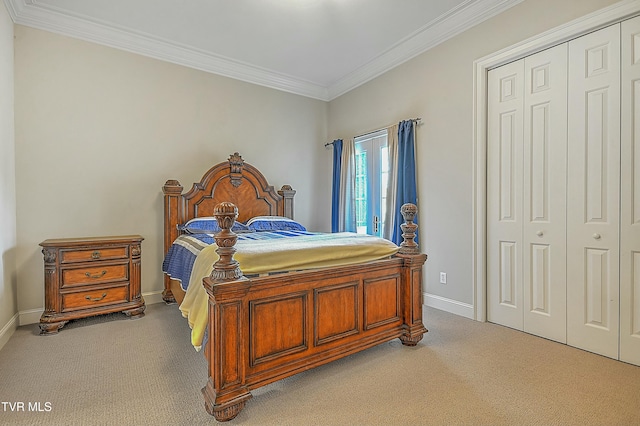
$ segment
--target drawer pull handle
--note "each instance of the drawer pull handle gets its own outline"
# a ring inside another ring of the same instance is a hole
[[[92,259],[96,260],[99,259],[100,259],[101,255],[100,251],[94,251],[91,255]]]
[[[103,293],[101,297],[97,298],[92,298],[89,296],[85,296],[85,299],[90,301],[95,302],[100,301],[106,297],[107,293]]]
[[[95,279],[97,279],[103,277],[107,272],[106,270],[102,270],[102,271],[100,274],[92,275],[88,272],[85,272],[85,275],[90,278]]]

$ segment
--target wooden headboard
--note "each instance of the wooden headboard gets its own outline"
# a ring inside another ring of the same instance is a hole
[[[204,175],[199,183],[194,183],[190,191],[183,194],[183,186],[176,180],[167,180],[163,187],[164,201],[164,246],[163,257],[167,253],[172,243],[181,233],[178,229],[178,225],[196,217],[213,216],[214,207],[221,202],[231,202],[237,206],[239,214],[238,221],[244,222],[253,217],[261,215],[276,215],[294,218],[293,199],[296,191],[288,185],[282,186],[281,190],[277,191],[267,181],[263,174],[255,167],[245,162],[237,152],[229,156],[228,160],[212,167]],[[170,278],[165,275],[165,289],[163,293],[163,299],[168,302],[175,302],[169,286]]]

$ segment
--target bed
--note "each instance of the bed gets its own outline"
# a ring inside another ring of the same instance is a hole
[[[396,338],[408,346],[415,346],[427,331],[422,322],[422,268],[427,256],[420,252],[414,240],[417,225],[412,222],[416,212],[416,205],[406,204],[401,209],[405,222],[402,226],[404,241],[393,253],[380,259],[344,265],[316,267],[272,274],[244,274],[235,258],[239,244],[235,226],[258,216],[277,216],[294,220],[294,190],[286,184],[277,192],[257,168],[245,162],[237,152],[226,161],[211,167],[186,194],[178,181],[169,179],[164,186],[164,254],[168,253],[176,240],[186,232],[182,225],[195,218],[214,217],[220,229],[213,237],[216,256],[209,275],[201,280],[206,293],[207,325],[208,337],[204,341],[204,351],[208,361],[208,379],[202,391],[207,412],[221,422],[235,418],[251,397],[251,390]],[[186,294],[180,283],[165,274],[163,298],[167,303],[182,303]]]

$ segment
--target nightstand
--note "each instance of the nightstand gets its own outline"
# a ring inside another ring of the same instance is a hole
[[[133,319],[144,316],[145,304],[141,294],[141,243],[143,237],[136,235],[123,236],[56,239],[49,239],[40,243],[44,259],[45,310],[40,319],[41,334],[55,334],[70,320],[109,313],[122,312]]]

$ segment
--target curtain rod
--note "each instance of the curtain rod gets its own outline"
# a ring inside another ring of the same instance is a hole
[[[387,126],[378,129],[366,132],[362,134],[356,136],[356,137],[360,137],[377,132],[381,130],[384,130],[389,128],[393,126],[395,124],[392,124]],[[419,116],[418,118],[413,118],[409,120],[416,123],[418,123],[422,120]],[[325,143],[325,148],[329,146],[334,144],[333,140],[332,142]]]

